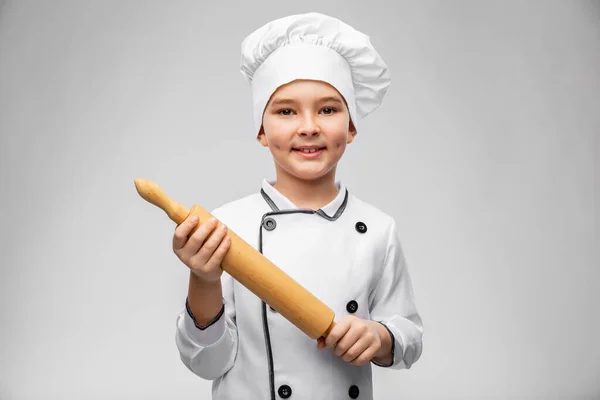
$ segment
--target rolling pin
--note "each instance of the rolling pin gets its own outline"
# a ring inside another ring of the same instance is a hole
[[[229,229],[226,234],[231,240],[230,247],[221,264],[222,269],[262,300],[273,308],[312,339],[325,338],[335,324],[333,311],[321,301],[274,264],[262,254]],[[179,225],[190,215],[198,215],[199,222],[190,235],[197,230],[201,223],[209,221],[213,216],[201,206],[194,204],[190,210],[183,205],[169,198],[154,182],[144,179],[135,179],[134,183],[140,196],[150,203],[164,210],[172,221]]]

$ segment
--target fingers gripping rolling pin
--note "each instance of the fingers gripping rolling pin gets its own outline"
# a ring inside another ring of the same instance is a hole
[[[270,261],[263,255],[229,229],[227,235],[231,240],[231,245],[221,264],[222,269],[262,300],[273,308],[312,339],[326,337],[334,325],[334,312],[322,302]],[[214,217],[207,211],[195,203],[190,210],[183,205],[171,199],[153,182],[143,179],[135,179],[134,182],[137,190],[141,197],[165,211],[170,218],[179,225],[190,215],[197,215],[201,224]],[[191,234],[198,228],[199,223]]]

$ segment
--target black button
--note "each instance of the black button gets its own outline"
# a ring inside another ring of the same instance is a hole
[[[352,385],[349,390],[349,397],[353,399],[354,399],[358,398],[359,394],[359,389],[356,385]]]
[[[290,386],[286,385],[279,386],[278,393],[281,398],[288,398],[291,396],[292,392],[292,390]]]
[[[359,233],[364,233],[367,231],[367,227],[365,223],[359,221],[359,222],[356,223],[355,228]]]
[[[276,225],[276,221],[272,218],[269,217],[264,220],[263,225],[266,230],[271,231],[275,229]]]
[[[346,310],[350,313],[354,313],[356,312],[358,308],[358,303],[354,300],[352,300],[347,303]]]

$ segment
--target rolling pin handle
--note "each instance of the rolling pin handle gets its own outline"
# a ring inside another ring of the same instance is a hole
[[[190,213],[190,210],[179,202],[173,200],[167,196],[157,184],[149,180],[140,178],[134,180],[135,187],[139,195],[147,201],[164,210],[172,221],[179,225],[187,218]]]

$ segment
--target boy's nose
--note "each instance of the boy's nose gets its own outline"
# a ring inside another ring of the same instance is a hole
[[[302,124],[297,131],[298,135],[305,136],[313,136],[317,135],[321,132],[320,128],[313,118],[305,118]]]
[[[316,129],[314,130],[304,131],[306,130],[299,131],[299,135],[302,136],[315,136],[320,134],[320,130]]]

